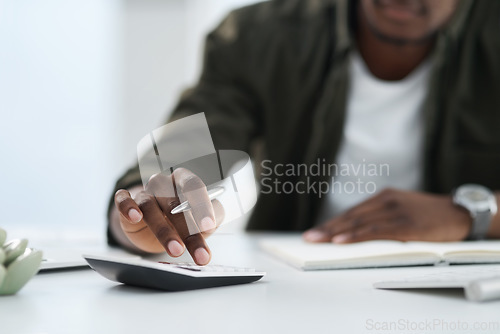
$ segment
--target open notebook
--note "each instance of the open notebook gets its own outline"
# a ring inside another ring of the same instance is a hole
[[[398,266],[434,265],[439,263],[458,264],[493,263],[500,263],[500,241],[479,241],[440,243],[424,242],[372,241],[343,245],[327,243],[314,244],[303,241],[300,235],[287,238],[266,239],[261,242],[261,247],[270,254],[302,270],[342,269],[351,268],[389,267]]]

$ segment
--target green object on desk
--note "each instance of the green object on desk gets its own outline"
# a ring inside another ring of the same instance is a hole
[[[6,235],[6,231],[0,228],[0,245],[3,245],[5,243],[6,237],[7,233]]]
[[[39,251],[35,251],[31,249],[26,249],[23,255],[20,256],[11,263],[8,267],[0,289],[0,295],[5,295],[14,294],[20,290],[38,271],[42,258],[42,253]]]
[[[0,264],[3,264],[6,256],[5,253],[1,247],[0,249]]]
[[[0,286],[2,286],[6,273],[6,270],[4,266],[2,265],[0,265]]]
[[[27,247],[28,241],[25,239],[17,239],[5,243],[6,237],[6,231],[0,228],[0,295],[9,295],[17,293],[38,271],[42,260],[42,252]]]
[[[25,252],[28,242],[28,240],[24,239],[15,239],[3,245],[3,250],[5,254],[4,265],[7,266],[17,258]]]

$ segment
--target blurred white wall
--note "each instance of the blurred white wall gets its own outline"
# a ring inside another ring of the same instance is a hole
[[[181,90],[194,83],[199,73],[203,37],[230,9],[256,1],[252,0],[10,0],[0,0],[0,157],[0,201],[1,205],[0,226],[8,229],[29,229],[55,231],[79,230],[103,234],[107,202],[114,181],[135,158],[135,145],[139,139],[166,119]]]
[[[117,77],[119,70],[116,61],[119,57],[117,34],[119,5],[117,1],[5,0],[0,4],[0,154],[2,163],[0,169],[0,201],[3,213],[0,217],[0,226],[20,228],[29,225],[50,230],[57,226],[63,227],[74,226],[80,228],[102,224],[102,203],[106,197],[102,190],[109,188],[110,180],[114,175],[112,152],[116,143],[112,140],[113,119],[117,118]]]

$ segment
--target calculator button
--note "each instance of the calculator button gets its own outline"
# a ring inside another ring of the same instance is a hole
[[[189,266],[174,266],[177,268],[186,269],[184,270],[198,271],[198,272],[202,271],[201,269]]]
[[[250,273],[256,272],[256,269],[252,268],[237,267],[212,264],[212,265],[201,266],[191,263],[179,263],[159,262],[159,263],[176,268],[182,269],[199,272],[214,272],[239,273],[246,272]]]
[[[223,272],[227,271],[227,267],[225,267],[218,265],[212,265],[210,269],[210,271],[217,272]]]

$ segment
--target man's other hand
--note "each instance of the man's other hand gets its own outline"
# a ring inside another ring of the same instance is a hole
[[[453,204],[451,196],[437,195],[425,193],[387,189],[341,215],[319,226],[306,231],[303,236],[306,241],[315,242],[349,243],[381,239],[407,241],[457,241],[465,239],[471,227],[472,219],[467,211]]]

